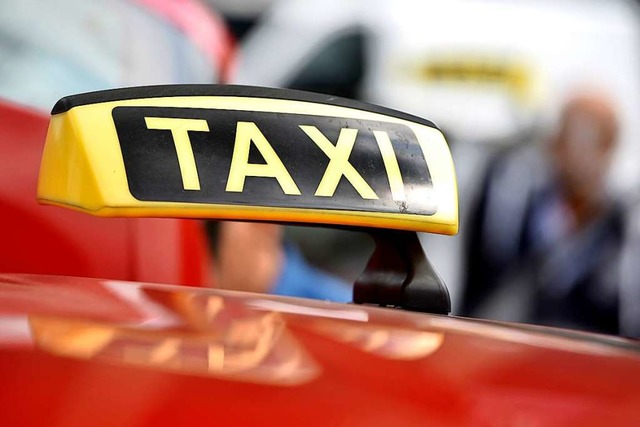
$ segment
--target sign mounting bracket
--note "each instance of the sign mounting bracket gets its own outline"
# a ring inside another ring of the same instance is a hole
[[[438,314],[448,314],[451,310],[451,304],[449,294],[446,286],[425,255],[416,232],[400,230],[369,229],[368,233],[373,237],[376,247],[365,269],[354,285],[353,299],[356,304],[372,304],[396,307],[408,310]]]

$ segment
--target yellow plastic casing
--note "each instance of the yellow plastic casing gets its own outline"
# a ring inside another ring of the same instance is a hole
[[[450,152],[442,133],[436,128],[389,115],[336,105],[287,99],[273,99],[261,97],[225,96],[171,96],[118,100],[74,106],[66,111],[53,115],[51,119],[41,165],[37,198],[40,203],[65,207],[100,216],[131,217],[212,218],[216,219],[304,223],[398,229],[454,235],[458,229],[458,205],[455,172]],[[433,186],[430,198],[437,209],[433,215],[420,215],[408,213],[307,208],[303,206],[277,207],[241,204],[228,204],[138,200],[130,192],[122,154],[112,112],[115,107],[159,107],[269,112],[311,115],[330,118],[336,117],[402,124],[410,128],[416,136],[428,165]]]

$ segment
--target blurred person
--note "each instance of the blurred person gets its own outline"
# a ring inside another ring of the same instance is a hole
[[[612,103],[606,95],[586,90],[571,97],[563,109],[557,130],[542,151],[533,146],[516,148],[501,154],[490,166],[477,207],[472,215],[467,260],[467,274],[463,308],[463,314],[497,319],[529,322],[615,334],[619,333],[619,263],[624,232],[624,214],[620,203],[610,197],[605,186],[619,131],[618,119]]]
[[[276,224],[226,221],[219,223],[216,251],[217,257],[217,286],[225,289],[318,299],[339,302],[350,302],[352,298],[352,290],[347,284],[309,265],[294,244],[283,243],[283,227]]]

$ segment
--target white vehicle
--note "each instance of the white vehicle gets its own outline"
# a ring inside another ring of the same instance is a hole
[[[431,118],[448,135],[457,167],[463,223],[487,159],[492,151],[508,144],[542,139],[535,131],[549,126],[566,96],[578,88],[593,87],[610,94],[617,104],[621,134],[610,183],[615,191],[627,191],[636,187],[640,177],[635,162],[640,154],[640,122],[640,11],[634,2],[624,0],[600,1],[521,1],[516,3],[494,0],[413,1],[409,0],[284,0],[277,3],[245,41],[241,51],[236,82],[241,83],[312,90],[349,96]],[[461,238],[444,240],[431,236],[424,240],[438,239],[438,250],[432,258],[455,296],[459,288]]]

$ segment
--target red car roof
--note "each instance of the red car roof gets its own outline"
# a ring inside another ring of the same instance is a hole
[[[390,425],[565,426],[640,425],[640,347],[629,341],[597,335],[418,314],[385,309],[174,286],[62,277],[4,275],[0,277],[0,411],[4,425],[125,426],[152,425]]]

